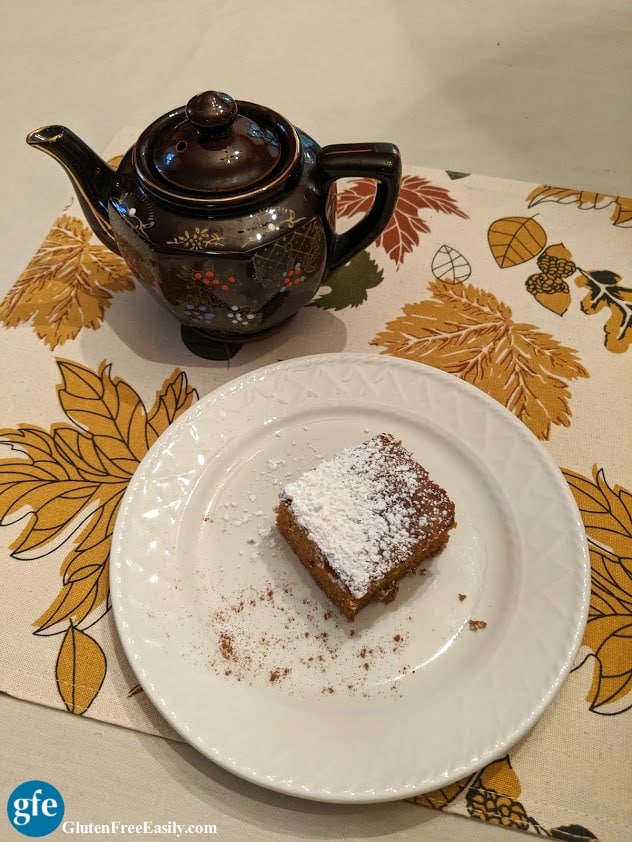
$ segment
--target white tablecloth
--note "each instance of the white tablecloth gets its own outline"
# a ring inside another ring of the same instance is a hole
[[[397,142],[407,163],[632,195],[630,144],[632,106],[630,102],[632,10],[626,1],[557,0],[414,2],[410,0],[320,0],[312,4],[273,0],[262,3],[213,0],[111,2],[104,4],[59,0],[51,4],[30,1],[4,5],[0,36],[3,182],[1,270],[3,279],[16,278],[45,235],[67,189],[64,172],[23,144],[27,131],[45,123],[65,123],[97,149],[103,149],[122,126],[143,125],[201,90],[216,89],[272,106],[324,143],[376,139]],[[83,822],[133,821],[215,823],[221,840],[276,839],[502,840],[511,832],[403,803],[364,807],[338,807],[298,801],[258,789],[221,770],[186,746],[4,697],[0,697],[0,794],[4,800],[18,783],[35,778],[52,782],[63,794],[73,819]]]

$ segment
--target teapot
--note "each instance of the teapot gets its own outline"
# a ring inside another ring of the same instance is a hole
[[[338,144],[321,147],[309,136],[270,108],[232,98],[225,93],[210,91],[193,96],[185,106],[170,111],[149,125],[114,170],[68,128],[54,124],[29,133],[26,142],[54,157],[68,173],[88,223],[100,241],[124,259],[134,274],[186,328],[200,330],[206,339],[240,343],[269,333],[307,305],[329,274],[378,237],[393,213],[402,177],[398,147],[385,143]],[[368,213],[344,234],[335,232],[336,180],[350,177],[369,177],[377,182],[374,202]]]

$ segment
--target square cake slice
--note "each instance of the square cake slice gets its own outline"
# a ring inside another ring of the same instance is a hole
[[[352,621],[360,609],[374,599],[389,601],[396,596],[399,580],[443,547],[454,524],[454,505],[445,491],[430,479],[428,473],[392,434],[382,433],[364,442],[342,451],[332,459],[323,462],[283,488],[276,512],[278,528],[303,564],[328,597]]]

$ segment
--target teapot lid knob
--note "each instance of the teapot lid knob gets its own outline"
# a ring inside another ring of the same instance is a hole
[[[233,123],[237,115],[237,107],[233,98],[229,94],[213,91],[209,91],[197,95],[190,99],[185,109],[186,117],[195,127],[199,137],[203,139],[218,139],[229,134]]]
[[[297,131],[285,118],[265,107],[233,98],[224,92],[206,91],[193,96],[186,105],[173,110],[157,119],[144,130],[133,149],[133,160],[138,176],[151,192],[170,203],[189,209],[199,206],[207,208],[237,206],[245,201],[253,202],[284,189],[289,174],[295,172],[300,164],[302,149]]]

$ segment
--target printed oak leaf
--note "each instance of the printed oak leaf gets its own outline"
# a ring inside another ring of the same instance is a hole
[[[367,300],[367,290],[378,286],[383,280],[383,272],[366,251],[362,251],[334,273],[324,283],[330,287],[330,291],[313,301],[311,305],[324,309],[342,310],[348,307],[357,307]]]
[[[55,423],[48,432],[30,425],[0,431],[0,444],[8,445],[16,454],[0,460],[0,526],[23,523],[20,533],[11,545],[12,557],[19,560],[42,559],[56,549],[66,550],[61,566],[61,589],[44,613],[35,621],[36,635],[64,634],[56,668],[59,692],[69,710],[82,714],[92,700],[77,694],[79,684],[98,692],[96,643],[84,632],[109,610],[108,568],[111,539],[118,509],[129,480],[151,444],[198,396],[178,369],[165,382],[148,410],[135,390],[121,378],[111,376],[111,367],[103,362],[96,372],[73,361],[57,360],[62,380],[57,390],[59,402],[70,423]],[[75,689],[64,684],[69,674],[83,677]]]
[[[538,254],[545,247],[547,240],[546,233],[540,224],[532,217],[505,217],[493,221],[488,230],[488,243],[493,256],[501,269],[517,266],[530,260]]]
[[[105,309],[110,306],[113,292],[134,289],[134,284],[128,268],[123,260],[104,246],[95,242],[92,232],[81,220],[66,214],[57,219],[44,241],[23,272],[0,304],[0,321],[10,328],[31,321],[36,334],[52,349],[76,337],[82,328],[98,329],[102,323]]]
[[[632,709],[632,599],[632,493],[626,489],[608,484],[603,470],[594,466],[592,479],[566,469],[563,472],[577,503],[586,530],[590,553],[592,585],[589,613],[583,643],[594,653],[588,657],[594,660],[592,684],[586,697],[592,711],[600,714],[613,715]],[[586,658],[576,669],[585,663]]]
[[[543,185],[535,188],[527,197],[530,208],[544,202],[555,202],[561,204],[575,204],[582,210],[600,210],[606,208],[613,207],[611,218],[615,226],[622,227],[632,227],[632,199],[609,194],[605,194]]]
[[[59,692],[68,710],[72,713],[80,715],[86,711],[100,690],[106,675],[106,657],[98,643],[89,635],[76,628],[71,624],[64,636],[56,662],[56,679]]]
[[[384,248],[399,269],[407,255],[419,244],[419,233],[430,233],[429,225],[418,215],[421,210],[430,210],[442,213],[453,214],[465,219],[469,218],[451,197],[447,189],[434,185],[426,179],[419,176],[405,175],[402,180],[396,207],[389,223],[376,241],[376,246]],[[360,213],[366,214],[371,209],[375,197],[376,185],[372,179],[358,179],[337,197],[337,216],[342,217],[350,217]]]
[[[431,365],[456,375],[485,391],[505,406],[526,424],[539,439],[548,439],[552,424],[570,426],[570,414],[568,381],[580,377],[589,377],[588,373],[578,360],[576,351],[561,344],[532,325],[513,322],[511,309],[490,293],[468,284],[448,285],[433,280],[429,286],[433,299],[405,305],[402,316],[388,323],[385,330],[376,336],[370,343],[386,348],[383,352]]]
[[[575,278],[576,286],[588,288],[588,294],[581,300],[581,310],[588,315],[596,314],[609,307],[610,315],[604,326],[605,337],[604,342],[606,349],[614,353],[623,353],[629,348],[632,341],[632,289],[618,285],[622,278],[617,274],[608,270],[593,270],[587,271],[577,268],[581,275]]]

